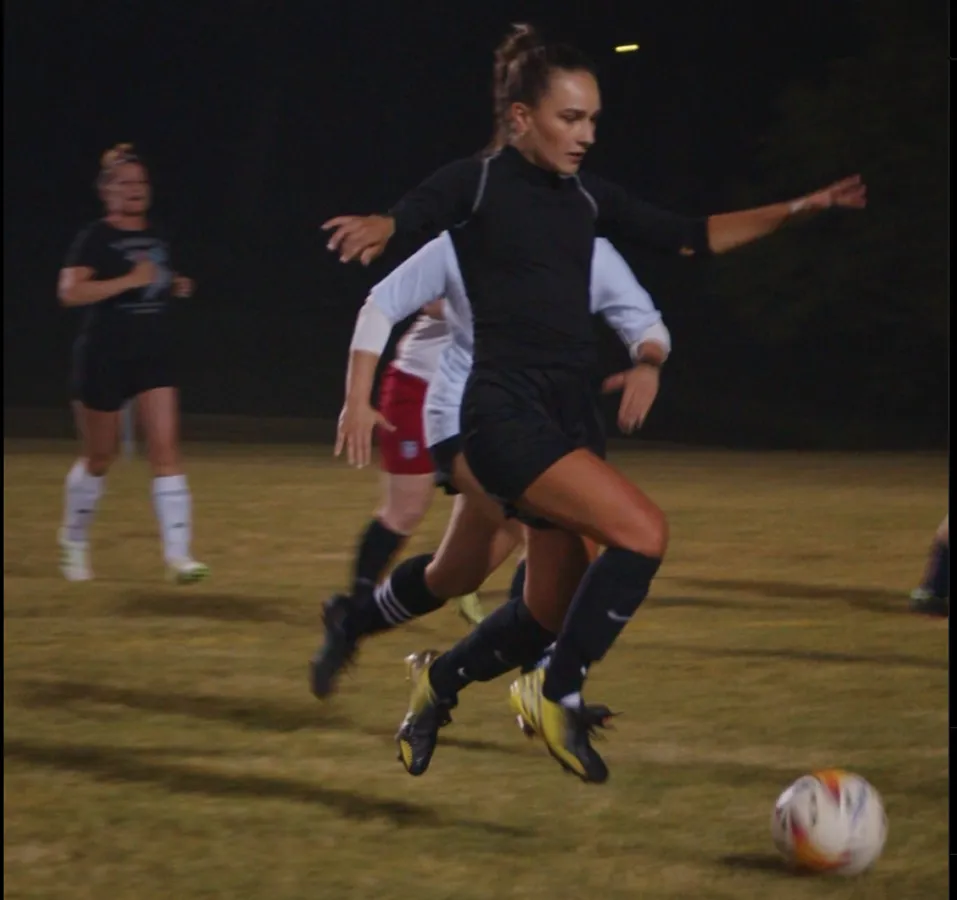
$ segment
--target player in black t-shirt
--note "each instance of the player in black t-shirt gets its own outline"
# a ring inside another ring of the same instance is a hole
[[[195,289],[192,280],[174,272],[167,238],[148,218],[151,192],[147,169],[128,144],[120,144],[103,154],[97,186],[107,214],[81,230],[71,246],[59,277],[58,296],[64,307],[85,307],[86,314],[74,347],[72,385],[79,412],[78,430],[85,449],[66,478],[64,519],[59,536],[62,574],[71,582],[92,579],[88,547],[88,530],[107,472],[117,452],[121,406],[135,396],[154,474],[153,500],[160,527],[168,575],[178,583],[194,583],[209,574],[206,566],[190,557],[191,497],[179,454],[179,410],[168,309],[170,297],[190,297]]]
[[[588,304],[592,241],[603,230],[659,250],[689,256],[726,252],[772,233],[796,215],[836,206],[859,208],[865,206],[865,187],[856,176],[795,201],[698,219],[667,213],[636,200],[620,187],[578,169],[593,140],[601,100],[593,66],[574,48],[541,44],[533,30],[521,25],[499,50],[496,122],[504,132],[504,149],[483,159],[467,159],[445,166],[404,197],[388,215],[337,217],[323,224],[341,260],[368,263],[380,254],[395,232],[431,233],[450,228],[474,316],[475,358],[461,408],[465,460],[483,488],[531,526],[527,531],[527,574],[522,611],[504,604],[453,649],[437,658],[415,683],[409,710],[397,736],[401,761],[412,775],[422,774],[430,763],[438,733],[464,686],[534,662],[559,630],[550,665],[522,677],[512,686],[512,706],[542,737],[550,752],[565,768],[587,781],[605,781],[608,768],[590,745],[590,732],[599,722],[580,696],[589,666],[602,659],[643,600],[668,545],[668,522],[655,503],[606,461],[597,400],[597,352]],[[658,380],[657,360],[640,358],[634,368],[615,379],[623,394],[618,420],[625,433],[640,425],[641,400]],[[581,543],[583,534],[608,548],[590,566]],[[428,590],[424,584],[399,585],[393,580],[393,592]]]

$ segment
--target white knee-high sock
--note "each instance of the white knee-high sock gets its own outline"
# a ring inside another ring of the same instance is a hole
[[[66,477],[64,495],[64,513],[62,526],[63,536],[68,541],[86,543],[89,526],[92,520],[99,499],[103,491],[105,476],[93,476],[87,471],[85,460],[79,459],[73,466]]]
[[[190,555],[191,529],[191,496],[185,475],[154,477],[152,490],[154,507],[160,526],[165,560],[170,562],[188,559]]]

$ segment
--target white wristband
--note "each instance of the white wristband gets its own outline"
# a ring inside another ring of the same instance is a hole
[[[789,213],[793,215],[805,209],[808,203],[807,198],[800,198],[789,203]]]
[[[666,357],[670,354],[672,347],[670,332],[663,323],[659,322],[648,327],[642,334],[639,340],[633,342],[629,347],[629,353],[633,362],[637,362],[639,357],[639,349],[642,344],[649,342],[653,342],[658,344],[664,349]]]

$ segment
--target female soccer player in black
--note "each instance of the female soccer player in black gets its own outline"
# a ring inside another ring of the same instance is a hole
[[[66,478],[64,520],[59,534],[62,574],[71,581],[90,580],[88,531],[107,471],[117,451],[121,408],[128,399],[136,397],[154,476],[153,495],[169,577],[182,584],[205,578],[208,569],[190,556],[191,524],[191,497],[179,455],[179,413],[168,308],[170,296],[189,297],[194,291],[193,281],[172,270],[169,243],[148,218],[151,196],[147,169],[129,144],[120,144],[103,154],[97,186],[107,214],[84,228],[74,241],[59,277],[58,296],[64,307],[86,307],[86,317],[74,347],[73,388],[79,411],[79,429],[85,450]]]
[[[499,115],[509,128],[508,144],[495,156],[448,164],[403,198],[388,215],[337,217],[323,225],[333,231],[328,245],[343,261],[375,259],[396,231],[412,233],[451,230],[474,315],[475,359],[463,402],[462,429],[466,461],[483,487],[532,526],[527,533],[526,617],[501,621],[497,611],[456,647],[438,658],[415,686],[408,714],[397,736],[402,761],[412,775],[427,769],[439,729],[466,683],[488,679],[539,657],[552,637],[542,623],[574,593],[548,668],[524,676],[512,686],[512,705],[537,731],[560,764],[587,781],[605,781],[608,769],[589,743],[592,720],[580,694],[589,666],[603,657],[645,596],[667,548],[668,532],[664,512],[604,459],[604,441],[597,404],[595,340],[589,314],[589,264],[595,231],[614,226],[620,235],[660,250],[688,255],[726,252],[774,232],[794,215],[834,206],[864,207],[866,192],[859,178],[852,178],[795,201],[698,219],[663,212],[636,199],[616,185],[578,169],[594,140],[601,99],[592,64],[574,48],[540,43],[532,30],[521,26],[508,40],[509,57],[499,87]],[[643,360],[617,380],[623,392],[618,424],[627,432],[639,425],[634,406],[658,372],[653,360]],[[580,536],[585,535],[609,548],[588,567]],[[561,560],[562,585],[548,577]]]

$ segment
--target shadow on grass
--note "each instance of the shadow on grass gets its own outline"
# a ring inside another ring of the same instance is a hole
[[[712,647],[649,642],[641,644],[644,649],[673,653],[681,653],[712,658],[747,659],[772,661],[789,660],[804,662],[847,664],[888,668],[896,667],[946,671],[949,667],[946,659],[937,660],[903,654],[889,653],[860,654],[787,648],[723,647]]]
[[[776,874],[792,878],[801,873],[797,872],[780,855],[768,853],[757,853],[753,854],[737,854],[722,856],[719,861],[722,865],[734,869]]]
[[[67,745],[40,743],[13,738],[4,740],[4,759],[62,771],[83,773],[105,782],[136,783],[156,786],[173,793],[252,799],[266,798],[321,805],[348,819],[365,820],[384,818],[398,826],[416,826],[434,828],[461,827],[512,838],[521,836],[526,832],[509,826],[475,820],[445,818],[429,807],[405,801],[378,798],[355,791],[292,779],[254,774],[230,774],[199,769],[184,765],[145,759],[128,751],[96,745]]]
[[[662,608],[702,608],[725,609],[761,609],[761,604],[752,602],[732,600],[724,598],[695,596],[650,596],[646,602],[647,607]]]
[[[314,628],[317,642],[323,633],[321,597],[317,597],[313,609],[293,610],[273,601],[253,598],[239,594],[187,590],[182,588],[156,589],[133,588],[124,592],[121,600],[114,608],[114,614],[129,618],[198,618],[225,622],[280,623],[297,627]],[[403,624],[402,631],[411,634],[427,633],[415,621]]]
[[[101,684],[68,681],[50,682],[27,682],[20,702],[27,707],[66,708],[85,703],[119,706],[151,713],[181,715],[203,720],[224,722],[255,730],[283,733],[312,729],[336,729],[356,732],[392,742],[397,726],[371,726],[359,725],[319,704],[285,705],[256,698],[248,700],[229,697],[163,692]],[[521,741],[514,745],[450,736],[443,731],[438,739],[441,745],[465,750],[520,755],[525,752]]]
[[[294,614],[280,605],[269,601],[254,599],[237,594],[152,588],[138,588],[125,591],[114,612],[121,616],[133,618],[166,617],[201,618],[228,622],[279,623],[298,625],[306,624],[308,617]],[[317,629],[322,624],[318,602],[315,618]]]
[[[818,585],[799,582],[752,579],[690,578],[675,576],[668,580],[696,589],[736,592],[761,595],[770,599],[839,601],[860,609],[876,612],[909,614],[906,596],[899,591],[882,588],[829,585]]]

